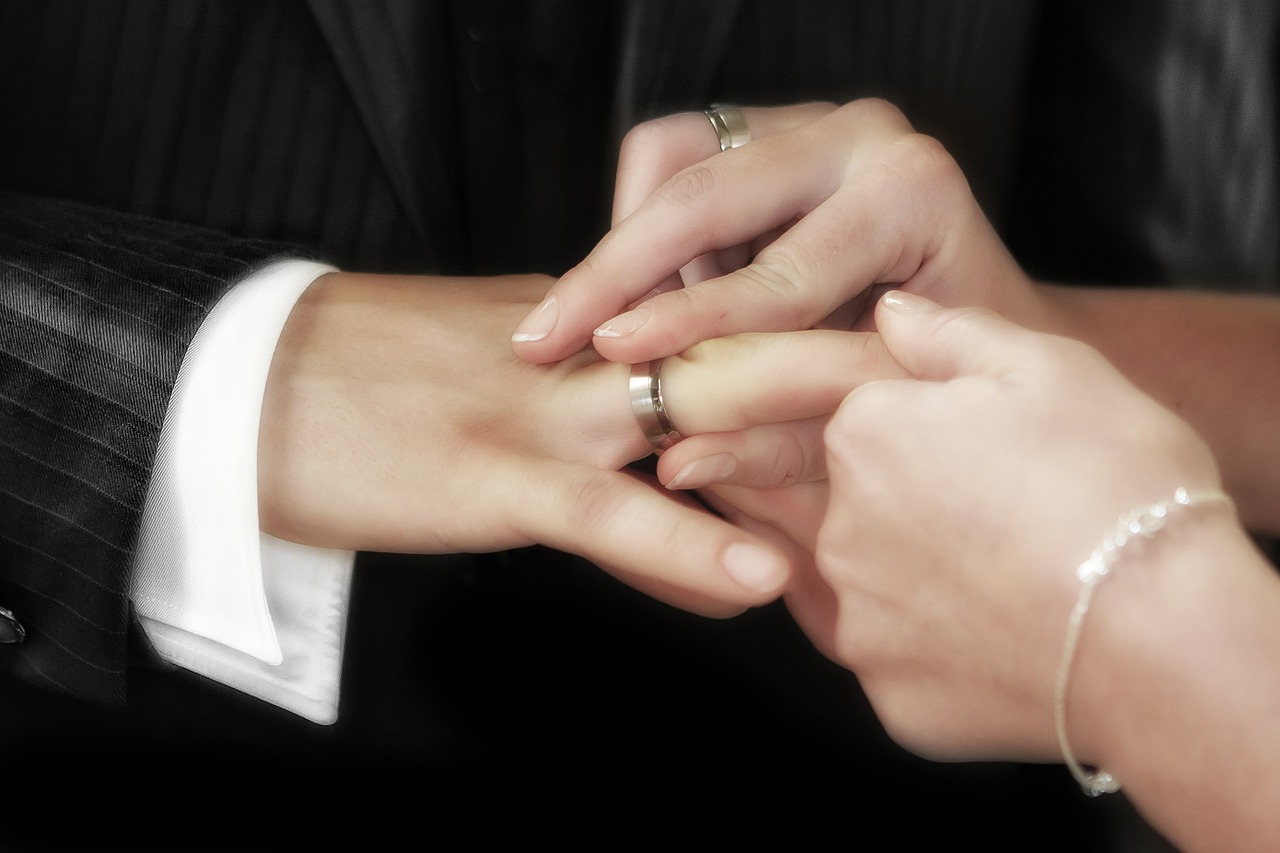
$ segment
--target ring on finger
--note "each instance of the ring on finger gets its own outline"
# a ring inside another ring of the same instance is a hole
[[[712,125],[717,135],[721,152],[740,147],[751,141],[751,137],[744,114],[741,109],[735,106],[723,104],[714,104],[703,111]]]
[[[662,359],[633,364],[629,380],[629,392],[632,411],[646,438],[658,449],[666,449],[683,438],[674,427],[667,414],[662,394],[661,377]]]

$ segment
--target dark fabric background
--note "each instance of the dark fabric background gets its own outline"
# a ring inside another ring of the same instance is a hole
[[[883,95],[953,150],[997,227],[1032,273],[1067,282],[1166,284],[1189,274],[1231,287],[1276,281],[1275,13],[1266,3],[1050,2],[590,2],[276,2],[9,0],[0,4],[0,188],[83,200],[165,221],[211,225],[233,238],[281,240],[353,269],[460,273],[563,272],[604,232],[616,140],[634,120],[724,99],[754,104]],[[187,673],[158,666],[135,631],[126,709],[107,710],[10,677],[0,687],[0,746],[6,793],[0,797],[0,845],[4,850],[470,848],[486,841],[577,850],[804,850],[978,846],[993,850],[1159,850],[1122,798],[1086,800],[1061,766],[926,763],[887,741],[852,676],[814,652],[779,604],[721,622],[689,616],[636,594],[576,558],[535,547],[512,553],[431,557],[361,554],[357,567],[340,722],[320,728]],[[1167,98],[1170,68],[1222,97]]]

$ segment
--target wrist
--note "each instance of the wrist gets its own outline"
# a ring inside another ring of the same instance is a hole
[[[308,455],[302,452],[312,436],[315,420],[308,392],[322,380],[307,371],[324,336],[315,331],[321,323],[323,307],[330,294],[351,278],[349,274],[334,272],[319,277],[299,296],[282,329],[274,350],[262,401],[262,416],[258,436],[257,477],[260,528],[263,532],[283,540],[308,544],[338,547],[336,543],[326,542],[300,518],[299,509],[307,503],[300,496],[314,493]]]
[[[1092,606],[1081,630],[1067,701],[1069,739],[1079,761],[1108,770],[1128,787],[1171,770],[1185,761],[1187,748],[1207,736],[1201,703],[1223,694],[1204,690],[1232,653],[1242,600],[1253,594],[1251,580],[1271,580],[1265,571],[1257,572],[1259,557],[1227,506],[1205,506],[1181,509],[1160,534],[1126,549],[1095,593]]]

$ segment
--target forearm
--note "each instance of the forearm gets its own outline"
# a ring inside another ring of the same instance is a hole
[[[1145,552],[1152,556],[1123,562],[1098,590],[1077,661],[1082,715],[1073,731],[1098,743],[1102,766],[1115,774],[1136,806],[1182,850],[1273,850],[1280,839],[1280,621],[1280,579],[1222,511],[1205,509],[1176,520]]]
[[[1096,347],[1136,384],[1192,424],[1211,446],[1221,468],[1224,483],[1238,504],[1242,521],[1251,532],[1271,535],[1280,533],[1280,441],[1276,440],[1275,424],[1280,423],[1280,300],[1268,297],[1206,292],[1043,286],[1039,287],[1042,311],[1022,321],[1042,330],[1077,338]]]

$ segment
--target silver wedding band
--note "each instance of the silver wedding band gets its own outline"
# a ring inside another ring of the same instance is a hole
[[[717,135],[721,152],[740,147],[752,140],[743,112],[733,105],[714,104],[703,112],[711,123]]]
[[[646,438],[658,449],[666,449],[683,438],[674,428],[667,414],[662,396],[661,377],[662,359],[632,365],[629,381],[629,391],[632,411]]]

